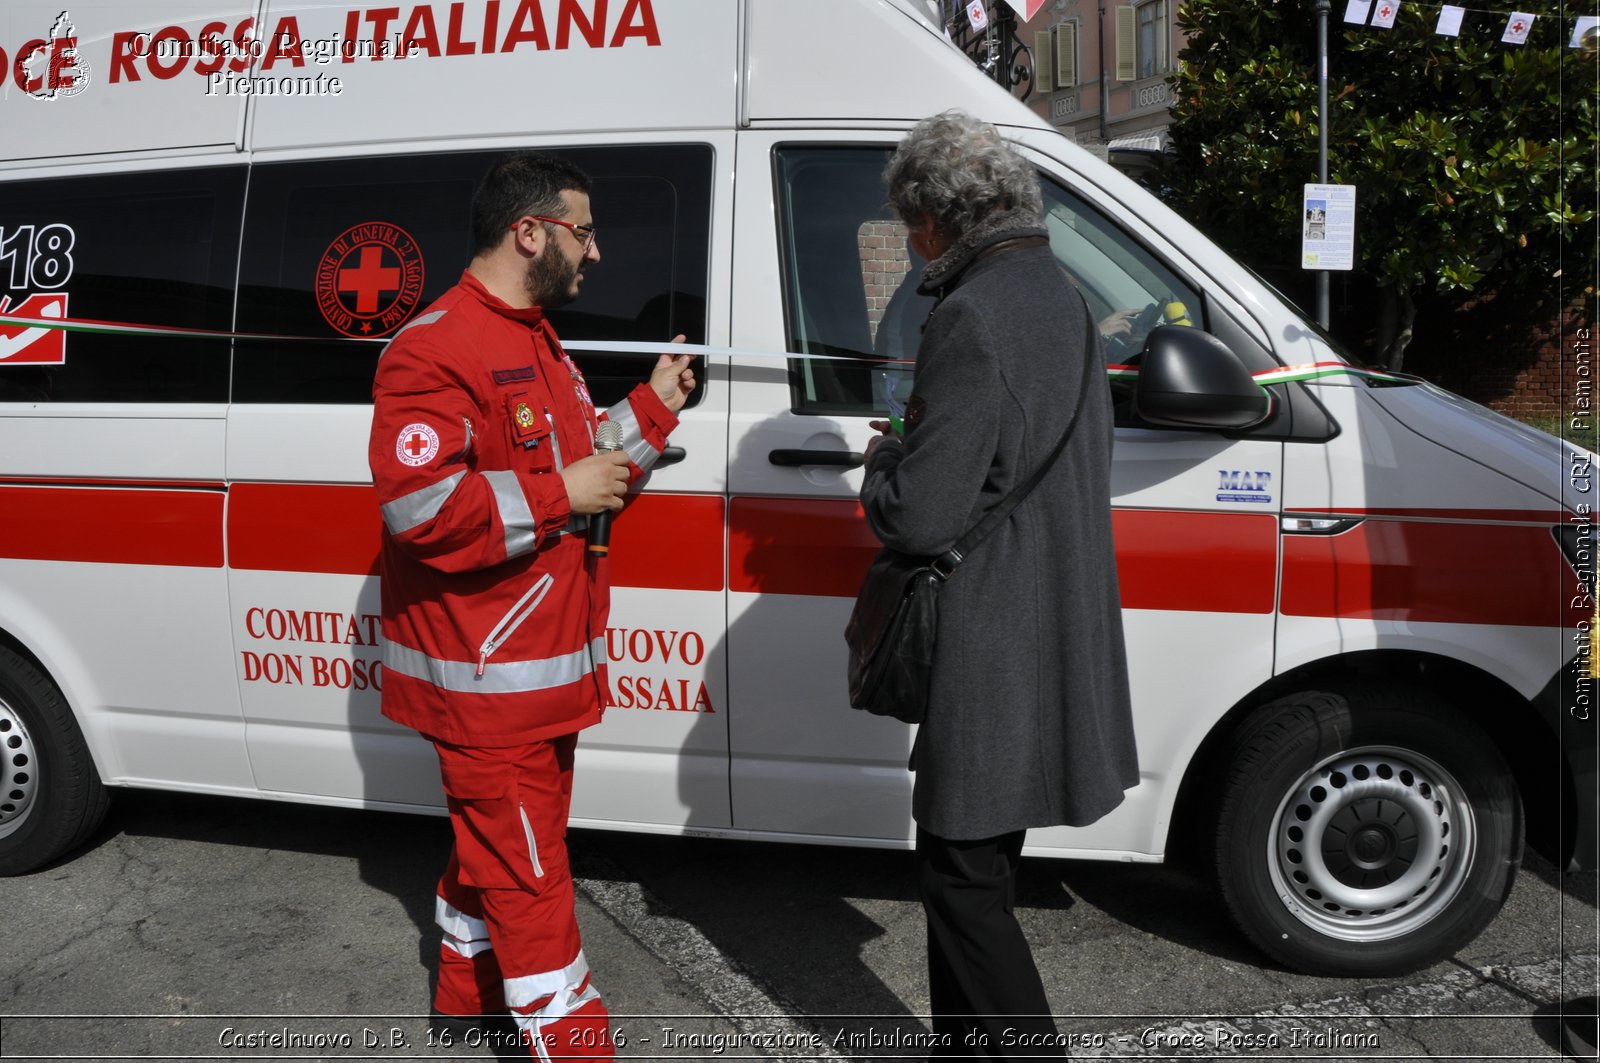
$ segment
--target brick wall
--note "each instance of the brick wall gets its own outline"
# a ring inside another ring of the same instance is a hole
[[[1487,295],[1451,311],[1419,312],[1416,324],[1417,339],[1407,354],[1404,368],[1459,394],[1513,417],[1562,417],[1571,414],[1581,361],[1587,374],[1592,368],[1593,353],[1573,350],[1581,329],[1593,329],[1593,295],[1588,292],[1560,312],[1555,298],[1516,302]]]
[[[867,309],[872,339],[876,341],[876,329],[891,298],[911,268],[904,225],[896,221],[872,221],[863,225],[857,235],[863,281],[867,296]]]

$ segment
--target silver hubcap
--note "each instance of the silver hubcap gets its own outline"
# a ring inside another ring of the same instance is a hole
[[[5,837],[20,827],[33,807],[38,791],[37,755],[32,740],[20,717],[6,701],[0,699],[0,837]]]
[[[1325,936],[1347,941],[1379,941],[1411,933],[1439,915],[1459,893],[1473,862],[1477,842],[1472,809],[1459,783],[1443,767],[1411,750],[1371,747],[1336,754],[1315,767],[1297,782],[1276,811],[1268,856],[1274,886],[1287,909],[1303,923]]]

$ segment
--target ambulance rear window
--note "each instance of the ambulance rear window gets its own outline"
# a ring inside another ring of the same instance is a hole
[[[224,402],[227,398],[233,286],[245,168],[236,167],[102,175],[7,183],[0,197],[0,314],[97,324],[67,329],[0,325],[0,402],[120,402],[169,403]],[[223,339],[189,337],[181,329],[223,332]]]

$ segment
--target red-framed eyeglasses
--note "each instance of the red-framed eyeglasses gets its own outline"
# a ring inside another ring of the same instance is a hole
[[[543,216],[527,216],[534,220],[543,221],[567,228],[583,241],[583,253],[587,254],[594,245],[596,238],[596,227],[592,225],[577,224],[566,220]]]

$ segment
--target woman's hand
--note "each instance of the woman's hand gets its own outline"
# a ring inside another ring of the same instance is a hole
[[[870,438],[867,444],[865,452],[865,461],[870,461],[876,449],[887,439],[900,439],[899,434],[895,433],[890,422],[886,420],[874,420],[869,422],[869,427],[880,433]]]

